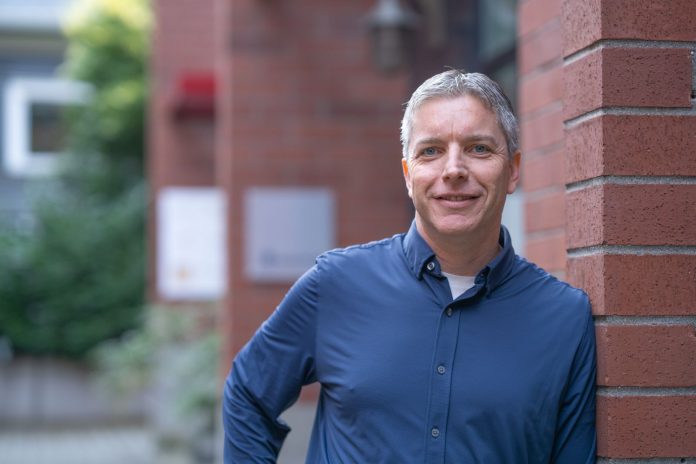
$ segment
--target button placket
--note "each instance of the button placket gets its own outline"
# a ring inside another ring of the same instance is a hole
[[[428,412],[429,434],[426,452],[429,462],[443,462],[446,442],[443,437],[448,433],[446,428],[452,388],[450,371],[453,367],[456,348],[459,335],[459,325],[460,311],[455,311],[452,305],[446,305],[440,315],[440,322],[435,349],[435,361],[432,365],[431,389]]]

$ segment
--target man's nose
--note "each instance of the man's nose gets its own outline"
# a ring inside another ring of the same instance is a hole
[[[445,163],[443,173],[443,177],[447,179],[466,178],[468,175],[468,169],[465,156],[459,148],[452,147],[448,151],[445,157]]]

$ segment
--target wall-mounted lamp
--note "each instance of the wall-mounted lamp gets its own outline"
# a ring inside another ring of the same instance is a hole
[[[447,29],[446,0],[414,0],[420,11],[419,15],[402,5],[401,0],[379,0],[367,17],[366,21],[370,29],[373,59],[377,68],[385,72],[391,72],[403,67],[412,51],[417,29],[424,29],[425,45],[433,49],[445,47],[447,39]]]
[[[402,6],[399,0],[378,0],[378,2],[366,18],[370,33],[373,60],[376,67],[385,72],[392,72],[402,67],[407,60],[407,55],[410,49],[410,43],[413,39],[414,32],[419,22],[419,16]]]

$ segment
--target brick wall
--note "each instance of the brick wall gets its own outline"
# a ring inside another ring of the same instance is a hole
[[[155,22],[152,59],[150,68],[152,95],[150,109],[149,147],[150,157],[150,181],[157,187],[161,185],[212,185],[214,181],[214,141],[213,122],[211,117],[176,116],[177,106],[182,104],[186,96],[180,87],[183,78],[214,73],[214,67],[213,0],[157,0],[153,2]]]
[[[597,330],[598,356],[598,452],[601,462],[691,462],[696,455],[696,129],[696,107],[693,99],[696,7],[692,1],[653,2],[645,0],[527,0],[520,4],[521,55],[524,146],[532,152],[526,164],[526,182],[551,170],[544,162],[534,163],[536,138],[545,137],[535,125],[535,109],[549,104],[548,85],[534,82],[544,78],[538,60],[554,60],[553,73],[561,62],[541,41],[552,34],[560,26],[562,38],[563,106],[561,119],[566,127],[559,150],[565,155],[565,188],[558,200],[530,198],[528,226],[534,235],[539,224],[550,224],[542,212],[546,204],[556,211],[565,203],[565,245],[567,249],[567,280],[587,290],[592,300]],[[558,136],[557,118],[545,129]],[[550,235],[542,240],[558,246]]]
[[[522,163],[522,184],[525,194],[526,248],[525,253],[528,258],[555,275],[563,276],[566,262],[565,241],[565,195],[563,178],[565,164],[562,96],[563,92],[561,26],[560,18],[561,0],[522,0],[519,5],[518,34],[519,113],[521,129]]]
[[[401,174],[398,130],[402,103],[407,92],[406,75],[380,76],[370,62],[368,38],[362,19],[375,3],[369,0],[345,2],[321,2],[306,0],[275,2],[252,0],[219,0],[217,4],[220,88],[217,140],[218,181],[227,188],[229,203],[230,296],[225,304],[224,331],[227,335],[223,368],[227,370],[231,357],[248,339],[281,299],[289,284],[259,284],[248,281],[243,274],[243,196],[247,188],[254,186],[319,186],[333,189],[336,198],[338,246],[378,239],[405,230],[412,216]]]

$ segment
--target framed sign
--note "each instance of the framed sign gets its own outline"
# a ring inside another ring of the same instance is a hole
[[[215,300],[224,296],[227,276],[226,269],[227,254],[226,237],[226,204],[223,192],[218,188],[169,187],[161,190],[157,199],[157,284],[159,295],[168,300]]]
[[[335,246],[335,212],[333,192],[326,188],[292,187],[255,187],[247,190],[244,200],[244,214],[245,274],[248,279],[259,282],[281,282],[294,281],[312,266],[317,255]]]

